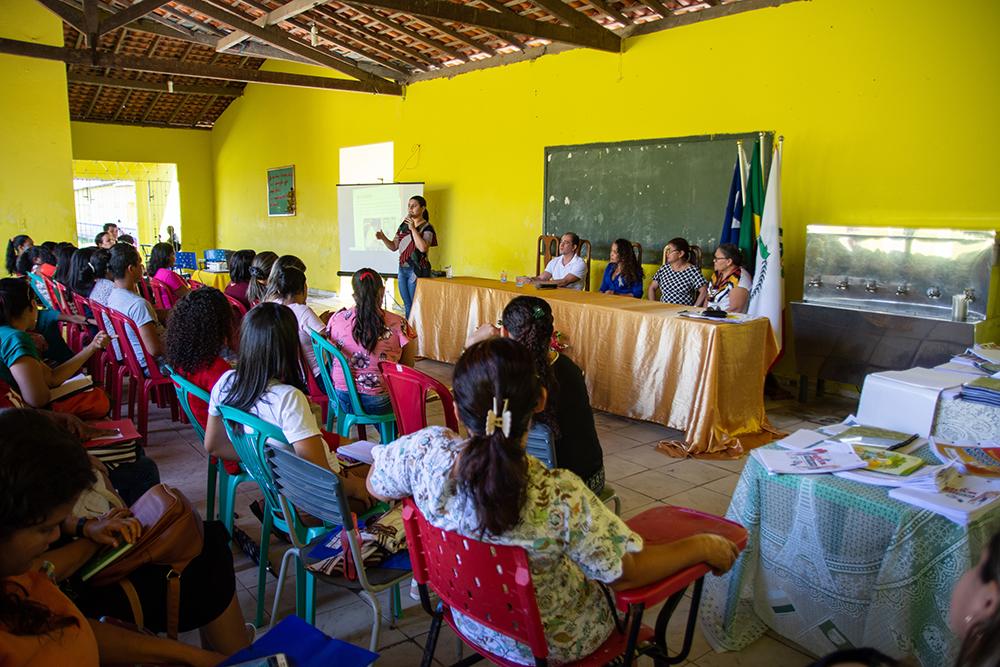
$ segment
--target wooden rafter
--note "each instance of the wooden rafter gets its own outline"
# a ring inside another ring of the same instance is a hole
[[[347,0],[353,6],[360,4],[378,7],[417,16],[445,20],[477,27],[530,36],[612,52],[620,52],[620,37],[590,21],[592,28],[581,29],[537,21],[518,15],[514,15],[479,9],[442,0],[366,0],[362,2]]]
[[[133,89],[127,89],[124,100],[121,103],[113,116],[112,120],[117,121],[122,112],[125,110],[131,97],[133,93]]]
[[[436,64],[424,54],[384,35],[362,24],[351,22],[330,9],[323,7],[319,7],[309,16],[309,20],[313,21],[318,25],[339,34],[348,34],[355,31],[367,37],[369,41],[378,43],[399,53],[405,54],[415,61],[419,63],[419,67]]]
[[[449,58],[466,62],[466,57],[461,53],[433,38],[423,34],[403,24],[360,5],[350,5],[349,9],[359,15],[381,24],[394,31],[405,35],[447,55]]]
[[[153,98],[151,102],[143,114],[140,123],[145,123],[152,112],[156,107],[159,101],[163,97],[163,92],[158,92]]]
[[[620,23],[625,26],[631,25],[632,21],[619,11],[611,6],[610,2],[605,2],[605,0],[584,0],[589,4],[602,13],[611,19]]]
[[[424,67],[425,63],[400,55],[391,48],[383,44],[379,41],[355,34],[331,21],[310,17],[310,21],[317,29],[317,37],[338,45],[343,44],[345,48],[350,43],[339,40],[347,40],[359,44],[368,50],[376,52],[389,59],[389,61],[382,61],[386,67],[399,70],[391,61],[401,62],[410,67]],[[297,20],[293,20],[289,22],[307,31],[310,27]],[[381,62],[366,51],[360,51],[364,56],[376,62]],[[331,32],[338,37],[332,40],[326,31]],[[360,52],[355,48],[351,48],[355,52]]]
[[[587,31],[594,27],[595,23],[584,13],[566,5],[562,0],[530,0],[535,4],[541,7],[551,14],[570,26],[582,30]]]
[[[326,51],[319,50],[292,38],[287,32],[273,26],[262,28],[234,13],[204,0],[183,0],[183,4],[204,15],[248,33],[257,39],[282,50],[311,60],[317,64],[325,66],[353,77],[376,88],[390,86],[392,90],[399,91],[398,85],[369,73],[347,59]]]
[[[36,0],[42,5],[86,37],[88,32],[83,13],[77,9],[68,6],[59,0]]]
[[[399,95],[403,92],[399,85],[391,82],[368,82],[277,72],[245,69],[236,67],[179,62],[171,59],[139,57],[101,52],[94,53],[87,51],[0,38],[0,53],[53,60],[69,64],[100,67],[109,67],[190,77],[322,89]]]
[[[475,49],[491,57],[496,55],[496,51],[487,45],[472,38],[458,31],[447,26],[441,22],[429,17],[421,16],[417,16],[416,19],[432,28],[438,32]]]
[[[218,99],[214,96],[210,96],[208,100],[196,115],[194,122],[190,125],[193,127],[197,127],[203,117],[214,103]]]
[[[161,6],[166,4],[166,0],[140,0],[126,9],[120,11],[100,21],[97,31],[98,38],[103,34],[114,30],[142,17]]]
[[[292,0],[276,9],[269,11],[259,18],[253,21],[256,26],[263,27],[276,24],[305,12],[318,5],[322,4],[327,0]],[[237,30],[221,38],[216,48],[221,51],[225,50],[249,38],[249,34],[241,30]]]
[[[74,83],[155,92],[171,92],[171,86],[167,81],[157,82],[129,79],[117,78],[70,72],[67,75],[67,82]],[[196,94],[220,96],[233,98],[242,96],[243,92],[240,88],[231,88],[220,86],[198,85],[188,85],[173,83],[172,88],[174,93]]]

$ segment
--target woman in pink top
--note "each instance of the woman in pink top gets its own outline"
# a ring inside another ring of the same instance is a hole
[[[298,327],[298,337],[303,357],[317,383],[322,387],[322,381],[319,375],[319,368],[312,345],[311,331],[324,332],[331,314],[328,310],[319,316],[306,304],[308,291],[305,272],[306,268],[302,260],[293,255],[284,255],[275,261],[268,280],[264,301],[280,303],[289,307],[295,315]]]
[[[147,275],[159,281],[168,287],[172,294],[174,303],[191,291],[183,277],[171,270],[175,263],[176,257],[173,246],[169,243],[156,243],[151,250],[147,268]]]
[[[411,367],[414,363],[416,334],[404,318],[383,310],[384,284],[381,277],[374,270],[366,268],[356,272],[352,279],[355,307],[339,311],[331,316],[327,328],[329,338],[347,357],[356,388],[359,394],[362,408],[369,414],[385,414],[392,411],[388,392],[378,367],[380,361],[399,362]],[[333,364],[332,375],[341,408],[350,412],[350,396],[339,364]]]

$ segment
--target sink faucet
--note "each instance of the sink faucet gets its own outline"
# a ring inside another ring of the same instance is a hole
[[[909,292],[909,285],[905,282],[899,284],[894,292],[898,296],[906,296]]]
[[[937,299],[941,298],[941,291],[939,287],[933,286],[928,289],[926,293],[927,297],[933,299]]]
[[[963,290],[967,302],[971,303],[975,301],[975,288],[967,288]]]
[[[820,275],[816,275],[808,281],[807,286],[814,288],[819,288],[823,285],[822,281],[822,277]]]
[[[849,278],[845,277],[838,281],[836,285],[836,289],[843,291],[849,289]]]
[[[878,290],[877,280],[868,280],[865,284],[865,291],[869,293],[876,293]]]

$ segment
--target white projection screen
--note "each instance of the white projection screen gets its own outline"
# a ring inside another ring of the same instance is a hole
[[[376,231],[381,230],[388,238],[393,238],[400,223],[407,215],[408,200],[415,195],[423,195],[424,183],[392,183],[387,184],[353,185],[338,185],[338,218],[340,242],[340,264],[342,272],[352,272],[365,267],[372,268],[380,273],[395,275],[398,271],[397,254],[387,249],[381,241],[376,238]]]

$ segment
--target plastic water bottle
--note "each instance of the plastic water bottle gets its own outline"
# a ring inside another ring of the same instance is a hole
[[[501,270],[500,275],[500,282],[502,283],[506,283],[507,281],[507,274],[506,270]]]

